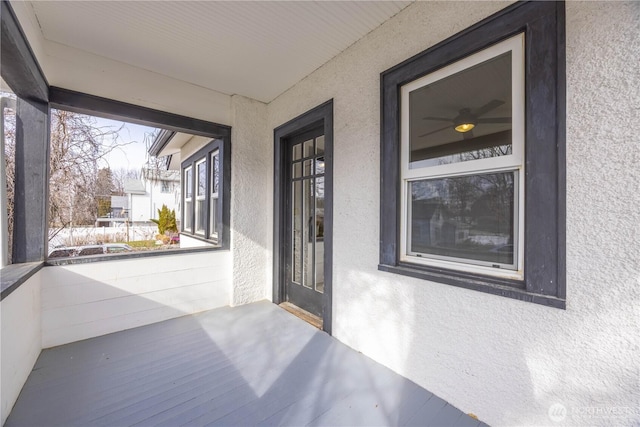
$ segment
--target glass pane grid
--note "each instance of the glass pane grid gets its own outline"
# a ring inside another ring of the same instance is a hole
[[[291,278],[292,282],[317,292],[322,293],[324,289],[323,267],[324,263],[323,244],[324,222],[324,136],[305,141],[292,147],[291,176],[291,183],[292,229]]]

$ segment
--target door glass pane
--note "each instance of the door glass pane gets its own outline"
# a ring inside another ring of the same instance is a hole
[[[409,95],[409,110],[410,168],[432,166],[512,154],[512,78],[511,74],[512,54],[508,52],[489,60],[414,90]]]
[[[304,275],[303,285],[309,288],[313,288],[313,265],[314,261],[313,256],[314,232],[313,233],[314,215],[313,179],[306,179],[302,181],[303,185],[303,217],[304,221],[303,226],[303,243],[304,247],[303,264],[303,277]]]
[[[299,284],[302,283],[302,215],[302,181],[296,181],[292,183],[292,241],[292,281]]]
[[[296,144],[293,148],[293,160],[297,160],[301,159],[302,149],[302,145],[300,144]]]
[[[314,148],[313,139],[306,141],[303,143],[304,147],[303,151],[304,153],[304,157],[309,157],[313,155],[314,153]]]
[[[316,139],[316,154],[319,155],[324,154],[325,139],[324,135],[317,138]]]
[[[420,254],[439,259],[453,258],[457,261],[483,265],[497,265],[503,268],[515,269],[515,248],[517,247],[514,216],[516,179],[516,171],[495,173],[449,178],[429,179],[410,182],[411,203],[409,217],[409,251],[413,254]]]
[[[305,160],[304,163],[304,176],[308,176],[313,174],[313,161],[311,160]]]
[[[300,178],[302,175],[302,163],[300,162],[297,162],[292,165],[293,170],[293,178]]]
[[[324,177],[316,177],[315,192],[315,275],[315,290],[319,292],[324,292]]]

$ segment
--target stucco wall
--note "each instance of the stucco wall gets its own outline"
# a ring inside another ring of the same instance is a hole
[[[271,189],[273,156],[266,124],[267,108],[265,104],[235,94],[232,98],[232,155],[231,180],[232,189],[231,200],[231,248],[233,259],[233,279],[231,305],[238,305],[261,300],[268,296],[271,283],[269,256],[271,249],[268,237],[272,227],[272,213],[270,193]]]
[[[88,263],[63,266],[47,267],[41,270],[42,334],[42,347],[46,348],[127,329],[224,306],[229,304],[231,280],[230,251],[193,253]]]
[[[40,308],[41,270],[29,279],[0,303],[0,400],[0,425],[4,424],[15,402],[41,351],[41,312]]]
[[[640,423],[639,353],[640,257],[638,226],[640,219],[640,150],[637,136],[640,41],[640,3],[567,3],[567,296],[566,311],[378,271],[380,73],[502,8],[509,3],[469,2],[416,2],[290,89],[268,105],[268,126],[270,130],[329,99],[334,98],[335,167],[334,178],[334,335],[340,340],[420,384],[467,412],[472,412],[491,425],[554,425],[549,408],[567,409],[560,425],[611,425]]]

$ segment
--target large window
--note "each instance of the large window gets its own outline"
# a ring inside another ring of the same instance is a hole
[[[208,241],[218,244],[222,227],[222,205],[219,191],[223,188],[223,176],[220,165],[225,163],[221,160],[223,156],[223,145],[221,140],[214,140],[182,163],[184,182],[184,201],[183,232]]]
[[[564,4],[531,2],[515,4],[382,74],[381,199],[380,270],[391,272],[557,307],[565,307],[564,270]]]
[[[401,260],[410,262],[506,277],[522,278],[522,236],[524,228],[524,181],[521,177],[524,166],[524,73],[523,35],[520,34],[405,85],[401,88],[401,145],[402,205]]]

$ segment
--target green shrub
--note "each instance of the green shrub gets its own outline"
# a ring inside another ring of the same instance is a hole
[[[177,232],[177,226],[175,210],[169,210],[167,206],[163,204],[162,208],[158,210],[158,219],[150,219],[158,225],[158,229],[159,233],[163,235],[167,232]]]

